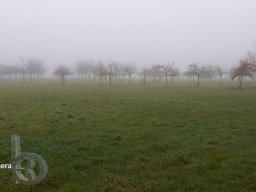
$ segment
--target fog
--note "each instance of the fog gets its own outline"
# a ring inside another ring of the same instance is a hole
[[[148,65],[158,62],[174,61],[179,68],[183,69],[192,62],[197,62],[201,64],[221,64],[229,66],[237,64],[239,60],[253,44],[256,40],[256,0],[250,0],[163,0],[67,0],[0,0],[0,22],[1,26],[0,45],[0,63],[18,63],[20,58],[39,57],[49,66],[53,67],[61,64],[70,65],[81,59],[92,58],[105,60],[109,59],[121,61],[133,61],[139,66]]]

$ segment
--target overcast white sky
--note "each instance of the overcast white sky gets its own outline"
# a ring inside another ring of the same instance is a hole
[[[192,62],[197,62],[201,64],[218,64],[228,65],[237,64],[239,60],[256,41],[256,0],[0,0],[0,62],[18,62],[19,56],[26,57],[40,57],[47,65],[73,64],[78,60],[88,58],[112,59],[122,61],[133,61],[138,65],[149,65],[155,62],[175,61],[177,66],[183,69]]]

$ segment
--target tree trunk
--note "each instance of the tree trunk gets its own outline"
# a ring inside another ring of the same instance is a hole
[[[62,75],[61,78],[62,84],[65,84],[65,75]]]
[[[243,88],[242,87],[242,78],[244,77],[240,76],[239,76],[238,80],[239,78],[239,89]]]
[[[25,72],[23,70],[22,74],[23,78],[23,83],[25,83]]]
[[[144,71],[143,76],[143,83],[145,86],[146,82],[146,75]]]

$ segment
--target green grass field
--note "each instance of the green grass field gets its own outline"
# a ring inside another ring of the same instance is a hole
[[[10,191],[17,192],[29,191],[56,192],[60,191],[97,192],[143,192],[172,192],[194,191],[231,192],[256,191],[256,89],[239,90],[234,88],[180,87],[174,87],[131,85],[115,85],[111,86],[103,85],[68,84],[63,86],[57,83],[11,84],[1,83],[0,90],[0,163],[11,163],[11,135],[15,134],[20,136],[22,152],[31,152],[39,154],[47,161],[49,168],[49,173],[44,181],[35,186],[14,185],[11,181],[12,174],[10,170],[0,170],[0,192],[6,192]]]

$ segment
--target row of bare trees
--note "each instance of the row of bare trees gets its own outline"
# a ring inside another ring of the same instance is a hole
[[[76,74],[83,79],[93,79],[95,82],[97,78],[101,84],[106,78],[111,86],[113,78],[117,80],[128,78],[130,83],[134,75],[143,79],[143,85],[150,79],[154,82],[160,80],[165,80],[165,86],[168,86],[168,80],[170,79],[171,86],[174,82],[174,79],[180,76],[181,74],[175,66],[175,62],[163,64],[160,63],[151,65],[152,66],[139,70],[131,61],[125,64],[121,64],[116,61],[107,60],[104,64],[102,61],[86,60],[80,60],[76,65],[74,70],[66,66],[59,66],[54,72],[54,74],[60,77],[63,84],[65,83],[65,78],[67,75]],[[211,83],[214,78],[218,78],[221,85],[222,83],[223,76],[228,76],[232,79],[238,79],[240,89],[245,78],[255,79],[256,73],[256,60],[255,51],[250,51],[245,58],[241,59],[239,65],[230,69],[227,68],[221,65],[201,65],[194,63],[188,65],[188,69],[182,75],[190,78],[195,86],[199,86],[202,78],[207,78]],[[20,64],[14,65],[0,65],[0,79],[2,80],[6,78],[10,79],[12,78],[16,79],[20,78],[25,82],[26,77],[31,81],[43,75],[46,70],[41,60],[36,58],[29,58],[25,63],[22,58]]]
[[[21,78],[24,83],[27,76],[31,82],[34,79],[38,78],[43,75],[46,71],[46,69],[43,64],[42,60],[41,60],[37,58],[31,58],[29,59],[25,62],[23,58],[19,58],[21,59],[21,62],[19,64],[11,65],[4,64],[0,64],[0,79],[3,80],[6,78],[10,79],[14,78],[15,79]]]
[[[126,76],[130,77],[129,78],[129,82],[131,82],[133,74],[135,74],[137,69],[137,67],[131,62],[130,62],[126,64],[120,64],[116,61],[107,60],[104,64],[101,60],[95,61],[91,59],[89,60],[82,60],[76,63],[75,72],[80,76],[78,77],[83,78],[85,79],[93,77],[94,82],[95,81],[97,76],[100,80],[101,84],[103,79],[108,77],[109,79],[110,84],[111,84],[112,78],[120,79]]]
[[[220,84],[222,84],[222,77],[225,75],[229,76],[232,80],[237,79],[239,84],[239,88],[242,88],[242,83],[244,79],[251,79],[255,80],[256,74],[256,47],[253,48],[255,49],[248,51],[248,52],[246,56],[240,60],[239,65],[231,68],[232,69],[229,69],[221,65],[217,65],[213,66],[214,65],[201,66],[195,63],[191,64],[188,66],[188,70],[184,73],[185,76],[189,76],[192,80],[195,85],[199,86],[200,82],[200,78],[209,78],[210,81],[212,81],[212,77],[213,78],[217,76],[219,79]]]
[[[222,80],[223,76],[228,74],[228,69],[221,65],[203,65],[201,66],[195,63],[193,63],[189,65],[187,70],[188,71],[184,72],[184,76],[186,76],[190,78],[196,87],[200,85],[200,79],[203,78],[208,78],[211,83],[213,79],[214,78],[219,77],[219,83],[222,84]]]
[[[96,82],[97,79],[101,84],[104,81],[108,81],[111,86],[113,80],[119,80],[128,79],[130,83],[134,77],[143,79],[143,84],[146,84],[150,80],[154,82],[159,81],[164,81],[166,86],[168,86],[169,80],[171,85],[173,85],[175,79],[181,76],[188,77],[195,86],[199,86],[201,79],[208,79],[211,83],[215,78],[219,79],[219,83],[221,86],[224,77],[230,77],[230,79],[238,79],[239,87],[241,89],[244,79],[251,79],[255,80],[256,74],[256,46],[255,49],[248,52],[246,56],[242,59],[240,61],[239,65],[231,68],[221,65],[200,65],[196,63],[189,64],[186,71],[184,73],[180,73],[174,62],[160,63],[153,64],[149,67],[145,67],[139,70],[137,66],[132,62],[122,63],[115,61],[107,60],[104,62],[100,60],[87,59],[78,61],[73,69],[67,66],[60,66],[54,71],[54,75],[59,76],[63,85],[67,76],[72,74],[77,75],[82,79],[90,79]],[[47,71],[43,64],[42,60],[35,58],[30,58],[25,61],[22,57],[19,64],[13,65],[0,64],[0,80],[9,79],[22,79],[24,83],[26,79],[32,80],[40,77]]]
[[[239,66],[234,67],[230,69],[224,66],[220,65],[200,65],[196,63],[189,64],[186,72],[181,74],[178,68],[176,68],[174,62],[170,63],[162,64],[160,63],[154,64],[147,68],[143,68],[140,70],[131,62],[125,64],[121,64],[116,61],[112,61],[108,60],[104,63],[100,60],[95,62],[94,60],[82,60],[77,63],[73,72],[69,67],[61,66],[55,70],[54,74],[60,77],[63,84],[65,81],[65,76],[72,74],[77,74],[80,78],[85,79],[93,79],[94,83],[98,78],[100,83],[107,79],[111,86],[113,78],[116,80],[127,79],[128,77],[130,84],[134,75],[143,79],[143,84],[146,84],[147,80],[152,80],[154,82],[161,80],[165,80],[165,86],[169,86],[168,85],[169,78],[171,86],[174,82],[174,79],[182,75],[186,77],[189,77],[191,81],[195,86],[199,86],[201,79],[209,79],[209,82],[212,82],[215,78],[219,79],[219,83],[221,86],[224,76],[229,77],[233,79],[237,78],[239,83],[239,87],[242,88],[242,82],[245,78],[249,78],[254,79],[256,72],[256,58],[254,52],[249,52],[248,57],[241,60]]]
[[[114,77],[115,80],[128,79],[131,84],[134,75],[143,77],[143,81],[145,85],[148,79],[152,79],[154,82],[163,78],[165,78],[165,84],[167,87],[168,81],[169,76],[171,80],[171,84],[173,84],[174,78],[180,75],[179,71],[174,65],[174,61],[172,64],[168,63],[164,65],[160,64],[161,63],[151,65],[151,67],[147,68],[143,68],[140,72],[136,65],[132,62],[128,62],[125,64],[121,64],[116,61],[112,61],[108,60],[104,63],[100,60],[96,62],[93,60],[82,60],[77,63],[75,68],[72,73],[71,69],[66,66],[60,66],[55,70],[54,74],[60,77],[63,84],[65,81],[65,76],[72,74],[77,74],[80,78],[85,79],[93,79],[94,83],[97,78],[101,84],[105,79],[108,79],[110,86]]]
[[[153,81],[154,82],[158,80],[160,80],[164,78],[165,84],[166,87],[168,84],[168,80],[170,77],[171,83],[172,85],[174,81],[174,78],[179,76],[180,74],[179,70],[175,67],[175,63],[173,61],[171,65],[169,62],[166,64],[162,64],[160,63],[151,65],[151,67],[147,68],[143,68],[141,72],[140,73],[143,77],[143,83],[146,84],[146,79],[152,79]]]

